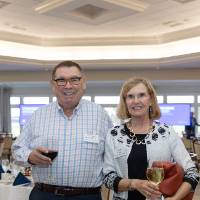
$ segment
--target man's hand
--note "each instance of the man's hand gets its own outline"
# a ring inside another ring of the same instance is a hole
[[[47,165],[47,166],[52,164],[52,163],[51,159],[41,154],[44,153],[48,153],[48,149],[43,147],[37,147],[37,148],[33,150],[30,154],[28,158],[29,163],[33,164],[34,165]]]

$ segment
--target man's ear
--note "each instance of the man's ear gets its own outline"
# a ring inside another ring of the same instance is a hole
[[[83,89],[86,90],[86,81],[83,86]]]
[[[52,81],[51,79],[50,84],[51,88],[53,92],[54,94],[55,92],[55,87],[53,79]]]
[[[86,83],[87,80],[85,75],[83,75],[83,89],[85,90],[87,88]]]

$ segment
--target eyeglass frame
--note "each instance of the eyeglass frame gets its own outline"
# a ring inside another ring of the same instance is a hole
[[[68,83],[71,85],[79,85],[82,78],[82,76],[75,76],[68,79],[62,78],[53,79],[55,80],[53,81],[55,81],[57,86],[62,86],[62,87],[66,86],[67,82]],[[60,81],[63,81],[61,82],[60,83],[59,85],[59,80]],[[77,80],[74,80],[75,79]]]

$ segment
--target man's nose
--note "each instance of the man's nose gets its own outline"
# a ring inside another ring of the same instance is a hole
[[[71,88],[72,86],[70,82],[71,81],[66,81],[65,88]]]

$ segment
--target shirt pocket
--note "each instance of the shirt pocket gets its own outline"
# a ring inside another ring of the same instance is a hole
[[[101,141],[98,143],[83,141],[83,145],[82,147],[84,151],[88,154],[93,155],[98,155],[103,154],[104,150],[104,143]]]

